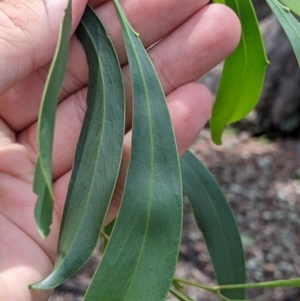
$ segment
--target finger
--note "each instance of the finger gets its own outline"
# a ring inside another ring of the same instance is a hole
[[[212,103],[210,93],[203,85],[195,83],[190,83],[176,90],[169,95],[167,100],[176,138],[178,149],[180,154],[183,154],[184,152],[199,133],[207,121],[210,114]],[[107,217],[107,223],[115,217],[119,204],[124,184],[130,151],[130,142],[131,132],[128,132],[125,137],[124,149],[120,173],[118,180],[116,189],[113,197],[112,204]],[[58,224],[60,221],[63,206],[66,195],[67,186],[70,178],[70,171],[65,174],[54,183],[54,193],[56,197],[56,218],[58,218]]]
[[[70,175],[71,164],[69,170],[60,178],[54,183],[55,209],[53,217],[54,221],[51,227],[51,236],[46,240],[42,240],[37,233],[35,223],[32,215],[36,197],[32,191],[31,184],[25,179],[16,179],[15,175],[2,177],[0,183],[0,189],[2,193],[8,196],[3,204],[3,212],[6,218],[22,229],[33,240],[37,242],[53,262],[55,257],[58,233],[64,203]],[[176,90],[168,96],[167,100],[174,128],[177,144],[181,155],[198,134],[205,124],[209,116],[212,102],[210,94],[206,88],[200,84],[194,83],[190,83]],[[131,131],[125,137],[125,143],[120,175],[118,181],[117,188],[113,198],[112,207],[109,213],[110,221],[114,216],[118,207],[124,182],[130,149],[130,139]],[[25,166],[22,168],[32,173],[34,168],[32,163],[31,168]],[[23,150],[19,148],[13,152],[23,155]],[[62,140],[58,141],[59,147],[64,147],[65,145]],[[19,188],[15,189],[11,189],[12,185]],[[18,171],[19,167],[15,170]]]
[[[65,6],[65,1],[16,0],[0,1],[0,14],[1,18],[0,35],[0,51],[1,55],[0,66],[0,95],[9,88],[38,68],[48,63],[53,55],[57,39],[60,22]],[[73,3],[73,26],[74,30],[78,23],[86,4],[86,0],[75,0]]]
[[[188,5],[180,0],[168,0],[164,1],[154,0],[149,1],[127,0],[123,5],[128,17],[134,28],[138,31],[146,48],[159,40],[171,32],[199,10],[208,0],[194,1],[190,1]],[[35,121],[37,117],[41,95],[49,66],[46,66],[39,69],[0,97],[0,115],[15,131],[20,131]],[[88,72],[84,52],[78,40],[74,36],[71,43],[68,68],[60,98],[61,100],[76,92],[87,84]],[[117,18],[111,1],[110,1],[95,9],[105,24],[117,50],[122,65],[126,63],[126,58],[123,41]],[[24,101],[24,95],[26,95],[26,101]]]
[[[184,1],[180,0],[167,0],[163,1],[159,0],[144,1],[136,0],[125,0],[120,2],[127,18],[132,27],[140,34],[140,38],[145,48],[147,48],[167,35],[183,23],[195,13],[207,4],[208,0],[193,1],[193,0]],[[115,11],[114,5],[110,1],[105,3],[102,7],[97,7],[96,11],[106,28],[107,28],[108,34],[111,38],[118,54],[118,56],[122,65],[127,62],[126,52],[120,27],[118,17]]]
[[[170,42],[166,40],[166,43],[161,46],[157,45],[158,48],[153,48],[154,64],[158,66],[157,60],[162,64],[166,64],[165,69],[160,64],[157,68],[162,81],[163,88],[169,90],[175,89],[177,84],[184,83],[189,79],[194,80],[198,78],[207,71],[206,69],[219,62],[224,58],[224,49],[233,48],[233,42],[237,42],[238,39],[234,36],[235,40],[230,43],[230,34],[226,35],[227,32],[225,24],[227,19],[227,15],[216,13],[225,8],[227,10],[226,6],[215,6],[211,9],[207,8],[201,16],[209,19],[214,16],[214,22],[210,20],[211,28],[205,28],[204,32],[201,37],[200,41],[197,45],[198,37],[201,32],[192,21],[191,26],[197,30],[194,35],[197,37],[194,42],[189,45],[184,53],[177,49],[180,53],[177,58],[177,51],[170,50],[172,43],[176,43],[175,37],[170,36]],[[80,130],[86,107],[86,89],[82,89],[60,104],[57,113],[57,120],[55,134],[55,140],[53,158],[53,175],[55,179],[70,169],[73,157],[73,152],[77,143]],[[32,161],[35,162],[36,150],[36,125],[34,124],[24,131],[19,137],[19,142],[27,145],[29,150],[31,149]],[[168,53],[173,54],[173,60],[163,58],[163,53]],[[213,42],[211,42],[211,29],[217,32]],[[130,105],[127,114],[127,124],[130,119],[131,111]],[[175,78],[176,84],[170,84],[173,77]],[[184,30],[180,32],[183,36],[188,33]],[[219,26],[220,21],[224,26]],[[170,78],[169,82],[166,77]],[[213,12],[212,16],[209,12]],[[195,15],[197,19],[200,17]],[[193,37],[193,32],[190,36]],[[62,141],[63,145],[59,142]]]
[[[40,247],[33,240],[30,236],[23,232],[22,227],[25,223],[20,227],[8,219],[5,215],[1,214],[0,217],[1,226],[0,235],[0,242],[1,246],[0,251],[1,262],[0,285],[0,300],[10,300],[35,301],[48,300],[51,291],[45,291],[33,292],[28,289],[28,284],[36,282],[45,277],[51,270],[53,266],[46,253],[41,251]],[[20,216],[23,221],[24,213]],[[16,290],[16,283],[18,287]],[[17,190],[20,190],[19,186]]]
[[[196,81],[214,67],[222,61],[234,50],[238,43],[240,38],[240,26],[239,21],[234,13],[227,7],[223,5],[215,4],[217,5],[209,5],[200,10],[191,18],[171,34],[154,47],[149,50],[149,55],[154,65],[166,95],[183,85],[190,82]],[[123,69],[124,80],[125,82],[127,103],[126,128],[129,129],[131,122],[131,95],[129,69],[127,64]]]

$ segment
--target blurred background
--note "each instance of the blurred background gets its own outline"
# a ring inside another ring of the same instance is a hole
[[[209,129],[204,129],[190,149],[202,160],[214,175],[228,199],[236,217],[241,233],[245,252],[247,268],[247,282],[266,281],[300,276],[300,132],[300,70],[287,38],[264,1],[253,0],[260,24],[270,64],[267,69],[265,82],[262,95],[256,108],[242,121],[228,128],[224,133],[222,146],[214,146],[210,139]],[[184,228],[177,272],[178,277],[206,284],[216,284],[213,271],[201,233],[197,229],[187,201],[185,201]],[[81,301],[100,257],[100,248],[97,248],[91,259],[79,273],[56,289],[49,301]],[[248,290],[247,299],[255,301],[300,301],[300,288],[288,289],[270,289]],[[200,80],[209,87],[214,95],[217,88],[219,76],[222,69],[221,64]],[[186,286],[186,290],[195,301],[215,301],[220,299],[209,293]],[[169,296],[167,301],[176,300]]]

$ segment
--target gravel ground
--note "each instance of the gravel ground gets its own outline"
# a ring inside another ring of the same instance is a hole
[[[208,130],[204,130],[192,146],[192,151],[207,165],[218,181],[229,201],[235,214],[243,239],[247,263],[247,276],[248,282],[254,282],[296,277],[300,277],[300,257],[298,253],[300,246],[300,145],[299,140],[278,140],[273,142],[262,138],[252,138],[245,132],[238,134],[232,130],[227,130],[223,138],[223,146],[216,146],[211,143]],[[185,211],[184,232],[177,272],[178,277],[207,284],[214,284],[214,275],[202,237],[195,225],[192,214],[186,202]],[[57,289],[49,301],[81,301],[90,278],[98,262],[99,252],[96,250],[92,258],[82,271]],[[255,301],[300,301],[300,289],[261,289],[248,291],[248,299]],[[219,300],[213,295],[194,288],[187,288],[188,293],[196,301],[210,301]],[[168,301],[176,300],[168,296]]]

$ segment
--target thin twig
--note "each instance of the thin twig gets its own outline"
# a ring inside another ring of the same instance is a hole
[[[189,296],[188,299],[184,296],[178,292],[174,290],[171,288],[170,287],[169,292],[179,300],[182,301],[193,301]]]
[[[102,230],[101,232],[101,236],[108,241],[109,241],[110,237]]]

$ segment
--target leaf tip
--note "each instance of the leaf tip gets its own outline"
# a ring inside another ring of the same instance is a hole
[[[222,143],[222,135],[223,129],[219,130],[217,130],[211,127],[210,132],[211,130],[211,138],[214,144],[219,145],[223,144]]]
[[[46,239],[50,233],[50,228],[44,229],[39,228],[41,227],[37,227],[37,230],[39,234],[42,239]]]
[[[43,281],[41,281],[31,284],[28,285],[29,290],[38,290],[42,289],[42,286],[41,288],[40,283]]]
[[[213,143],[217,145],[222,145],[222,142],[221,137],[217,136],[219,137],[216,137],[212,138]]]
[[[40,288],[39,282],[36,283],[28,285],[29,290],[33,290],[31,291],[38,290],[42,290],[45,288],[41,287]]]
[[[29,286],[28,284],[28,289],[31,290],[36,290],[35,285],[36,284],[30,284]]]
[[[60,284],[59,282],[58,284],[52,281],[53,279],[52,274],[54,273],[52,273],[45,278],[40,281],[36,282],[32,284],[29,284],[28,287],[31,290],[49,290],[54,288]]]
[[[50,216],[50,220],[46,219],[41,219],[41,215],[40,217],[36,212],[35,216],[35,220],[36,228],[38,233],[42,239],[46,239],[50,233],[50,226],[52,221]],[[45,218],[45,216],[43,217]]]

